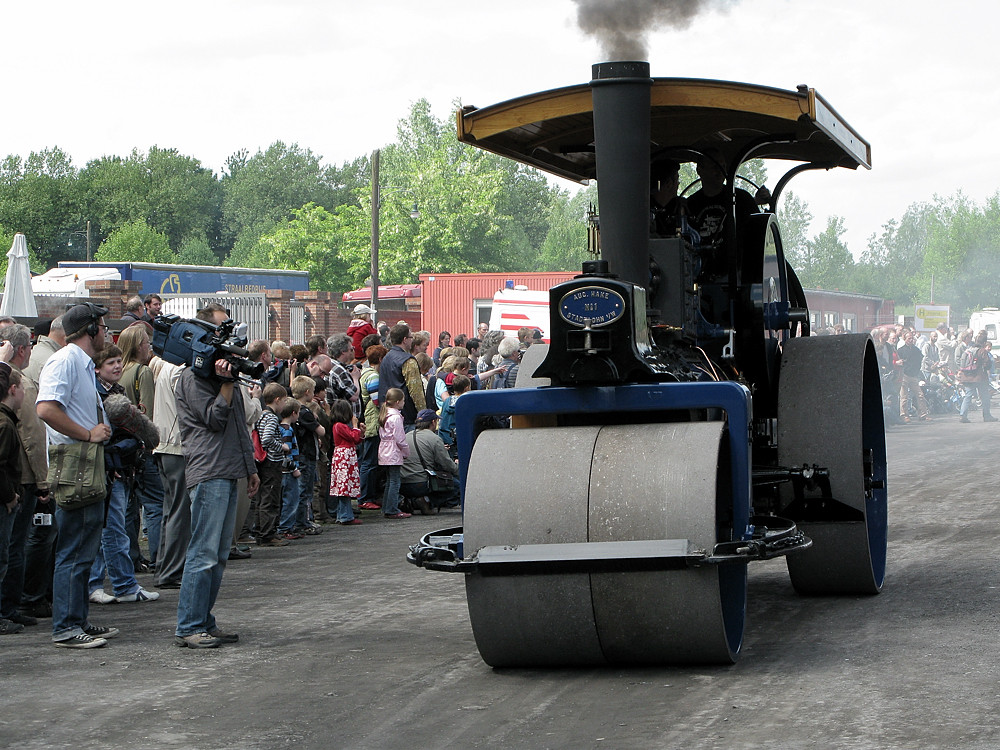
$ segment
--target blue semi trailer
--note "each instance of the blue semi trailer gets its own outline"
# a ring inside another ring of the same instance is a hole
[[[230,292],[259,292],[271,289],[284,289],[296,291],[309,290],[309,275],[307,271],[162,264],[153,263],[61,261],[58,265],[58,269],[73,269],[80,278],[115,278],[116,271],[120,280],[133,280],[142,281],[142,294],[155,292],[165,294]]]

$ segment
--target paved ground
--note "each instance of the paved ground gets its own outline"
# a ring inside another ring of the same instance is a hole
[[[253,559],[230,564],[216,611],[221,625],[240,631],[241,644],[210,651],[177,650],[171,643],[177,591],[167,591],[158,603],[94,607],[93,621],[119,627],[123,634],[102,650],[70,651],[53,648],[46,625],[0,639],[0,746],[25,750],[54,747],[149,748],[674,748],[996,748],[1000,743],[997,640],[1000,575],[995,541],[1000,507],[995,478],[1000,425],[944,420],[890,429],[890,557],[886,588],[877,598],[800,598],[793,593],[781,560],[751,567],[749,623],[741,662],[731,668],[538,670],[492,670],[480,660],[468,625],[462,576],[419,571],[403,561],[406,547],[423,533],[458,520],[457,515],[370,522],[356,528],[334,528],[287,548],[255,550]]]

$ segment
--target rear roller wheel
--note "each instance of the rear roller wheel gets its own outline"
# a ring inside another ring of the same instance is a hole
[[[475,446],[469,468],[464,523],[466,557],[485,546],[687,538],[696,548],[710,550],[716,542],[730,539],[730,468],[723,424],[719,422],[540,428],[482,433]],[[468,574],[466,581],[471,623],[480,653],[490,666],[531,666],[681,663],[733,663],[743,640],[746,598],[746,564],[659,571],[502,575]]]
[[[886,452],[879,371],[873,346],[868,335],[849,335],[790,339],[784,344],[778,406],[778,459],[781,466],[813,464],[829,468],[831,493],[835,503],[807,501],[802,517],[793,516],[804,533],[813,540],[813,547],[787,556],[787,564],[794,589],[805,594],[877,594],[882,588],[885,573],[887,538]]]

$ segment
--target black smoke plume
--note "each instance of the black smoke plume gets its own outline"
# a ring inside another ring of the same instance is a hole
[[[732,3],[725,0],[573,0],[578,7],[577,16],[578,24],[583,32],[598,38],[605,60],[648,60],[646,33],[665,27],[677,29],[686,29],[699,13],[710,7],[723,7]]]

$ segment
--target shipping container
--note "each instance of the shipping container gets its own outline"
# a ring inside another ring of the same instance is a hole
[[[546,292],[553,286],[573,278],[577,274],[569,272],[527,272],[519,273],[431,274],[420,274],[422,289],[422,317],[423,329],[432,333],[432,342],[436,342],[438,334],[442,331],[449,331],[453,337],[461,333],[474,336],[479,323],[489,323],[493,306],[494,295],[501,290],[519,287],[536,292]]]

